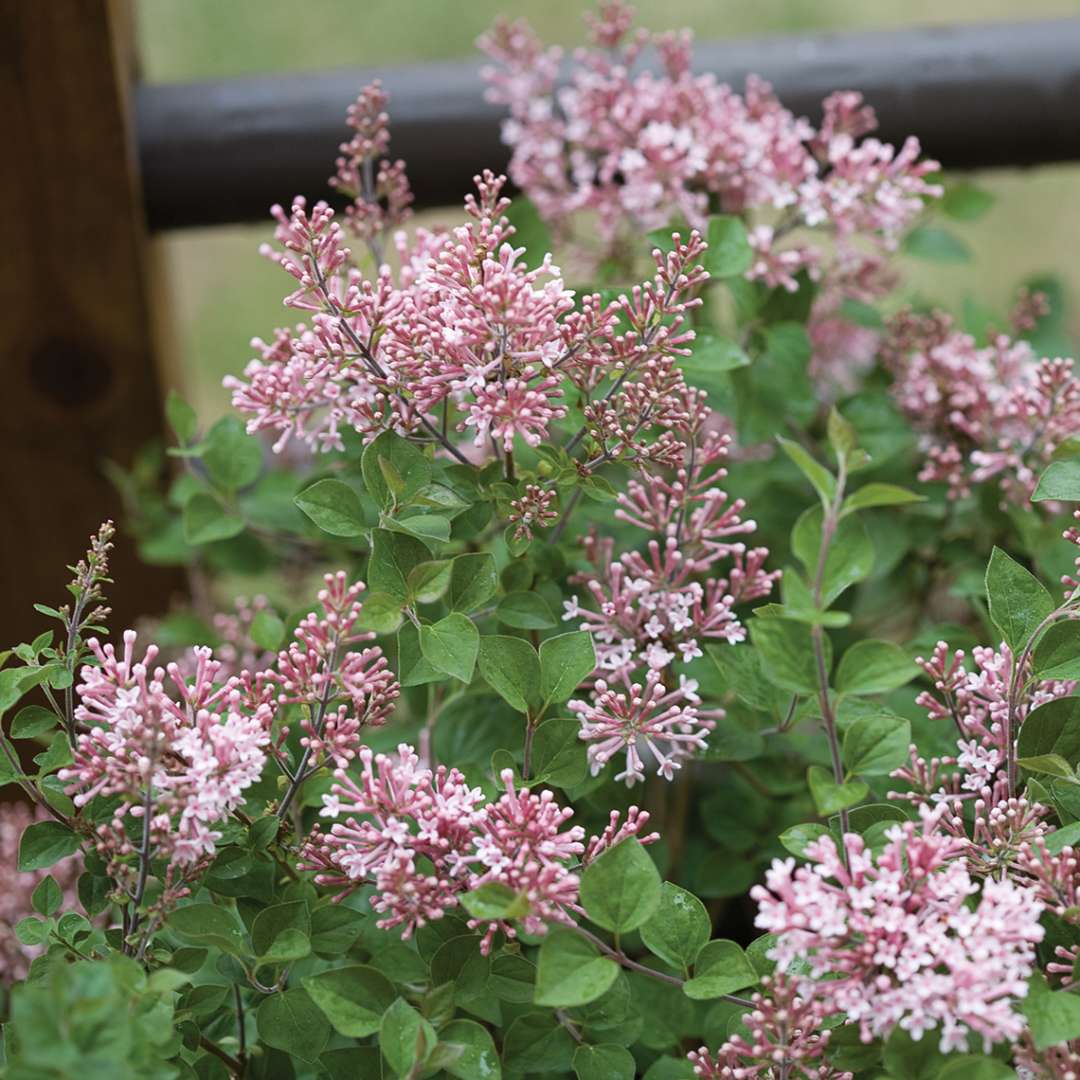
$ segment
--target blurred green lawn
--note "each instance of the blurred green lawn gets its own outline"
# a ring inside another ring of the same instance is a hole
[[[310,0],[303,4],[281,0],[137,0],[143,73],[150,81],[177,81],[281,70],[299,70],[348,65],[378,66],[437,59],[477,57],[473,41],[499,13],[527,17],[546,40],[573,45],[581,39],[580,14],[591,5],[547,0],[475,0],[463,5],[431,0]],[[257,246],[270,230],[266,225],[172,232],[158,240],[172,297],[172,377],[205,417],[222,412],[227,404],[221,376],[241,369],[250,357],[249,339],[290,321],[280,302],[288,286],[280,271],[257,256]],[[908,261],[907,291],[957,306],[969,294],[993,311],[1006,312],[1019,279],[1049,270],[1062,276],[1073,299],[1080,291],[1075,241],[1080,233],[1080,165],[986,173],[973,179],[997,197],[996,206],[976,224],[953,226],[975,253],[971,263],[940,265]],[[699,39],[812,30],[838,30],[1080,15],[1080,0],[863,0],[759,0],[755,3],[718,3],[713,0],[642,0],[637,6],[641,22],[657,30],[690,26]],[[1072,337],[1080,340],[1080,302],[1068,309]]]

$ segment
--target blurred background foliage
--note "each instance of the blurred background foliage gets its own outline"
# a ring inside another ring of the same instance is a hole
[[[572,46],[582,40],[581,16],[588,3],[544,0],[472,0],[466,5],[437,0],[309,0],[303,5],[281,0],[137,0],[143,75],[150,81],[176,81],[354,65],[372,68],[450,58],[481,60],[473,41],[500,13],[528,19],[545,40]],[[269,224],[191,230],[166,234],[157,240],[172,302],[169,381],[180,386],[204,420],[224,413],[229,399],[220,382],[225,373],[240,371],[250,356],[248,341],[289,320],[280,302],[287,288],[279,270],[258,256],[256,247],[270,233]],[[907,299],[930,299],[959,312],[967,300],[998,314],[1008,310],[1019,280],[1049,271],[1061,277],[1070,300],[1080,292],[1080,272],[1075,253],[1080,227],[1080,164],[1025,170],[999,170],[971,178],[996,198],[992,210],[973,223],[950,223],[970,250],[970,258],[938,263],[904,257]],[[847,0],[759,0],[755,4],[692,0],[638,0],[640,23],[655,29],[691,27],[699,40],[807,31],[838,31],[998,20],[1080,16],[1080,0]],[[1080,338],[1080,303],[1068,304],[1069,337]],[[455,222],[459,212],[452,208],[424,216]],[[324,192],[304,192],[315,199]]]

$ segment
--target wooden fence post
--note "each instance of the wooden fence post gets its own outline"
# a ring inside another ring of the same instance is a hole
[[[161,431],[161,401],[152,345],[145,225],[128,113],[130,51],[122,39],[130,28],[126,13],[108,0],[0,0],[0,23],[3,27],[0,97],[5,137],[0,192],[3,219],[0,261],[0,473],[4,498],[0,529],[0,649],[45,629],[45,620],[31,609],[34,600],[54,604],[65,600],[65,564],[75,562],[102,518],[114,517],[120,527],[113,564],[113,628],[127,627],[138,614],[160,612],[183,580],[178,572],[142,566],[123,531],[120,501],[101,469],[103,459],[127,465],[136,451]]]

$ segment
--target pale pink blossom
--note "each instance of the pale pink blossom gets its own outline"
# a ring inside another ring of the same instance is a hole
[[[584,828],[568,825],[573,809],[561,807],[549,789],[537,793],[516,784],[511,770],[501,772],[502,795],[487,802],[480,788],[470,788],[456,768],[426,769],[412,748],[402,743],[394,755],[375,754],[366,746],[359,751],[360,776],[338,769],[333,789],[323,799],[322,817],[333,823],[313,829],[301,850],[301,868],[315,872],[315,881],[335,891],[339,900],[361,887],[374,886],[373,908],[381,917],[376,924],[385,929],[400,926],[403,937],[458,906],[462,894],[490,883],[504,885],[522,900],[522,912],[512,920],[470,921],[470,926],[483,931],[482,950],[488,953],[498,932],[515,938],[518,924],[527,934],[542,935],[552,922],[573,925],[579,913],[577,864],[590,862],[615,844],[635,835],[644,845],[657,839],[657,833],[641,835],[650,815],[631,807],[622,825],[614,812],[605,831],[587,841]]]
[[[649,670],[644,685],[624,680],[624,691],[611,688],[603,678],[596,681],[591,700],[570,700],[567,705],[581,723],[580,737],[588,743],[588,760],[594,777],[616,754],[625,753],[625,769],[614,777],[616,781],[624,780],[628,787],[645,778],[642,749],[655,761],[657,774],[670,781],[685,759],[706,748],[707,734],[724,714],[723,709],[702,709],[695,682],[682,678],[678,687],[669,691],[665,688],[659,670]]]
[[[997,333],[987,345],[979,346],[973,337],[954,328],[949,317],[939,313],[925,317],[902,312],[892,323],[883,356],[894,375],[893,393],[900,408],[920,433],[926,460],[920,480],[946,483],[951,499],[969,495],[974,485],[994,481],[1009,502],[1025,503],[1034,489],[1040,473],[1059,446],[1080,428],[1080,382],[1071,359],[1039,359],[1028,343]]]
[[[763,992],[755,992],[752,998],[753,1008],[741,1017],[750,1038],[736,1032],[713,1054],[704,1046],[688,1054],[696,1076],[704,1080],[796,1080],[852,1080],[852,1073],[834,1069],[826,1058],[831,1032],[827,1027],[828,1009],[825,1001],[797,990],[795,981],[782,973],[762,979]]]
[[[843,859],[831,837],[825,835],[807,848],[810,864],[796,869],[794,859],[775,860],[763,886],[756,886],[751,894],[758,904],[757,927],[778,937],[771,954],[782,970],[790,971],[800,993],[820,995],[830,1012],[841,1012],[858,1025],[864,1041],[886,1036],[897,1025],[917,1040],[934,1030],[941,1052],[967,1051],[969,1035],[980,1037],[986,1050],[1001,1039],[1017,1039],[1026,1025],[1016,1003],[1027,994],[1027,980],[1035,965],[1035,946],[1045,934],[1039,920],[1044,907],[1034,891],[1005,878],[972,879],[961,857],[961,841],[939,832],[937,814],[924,809],[921,825],[909,822],[890,829],[884,851],[874,860],[860,835],[847,834]]]

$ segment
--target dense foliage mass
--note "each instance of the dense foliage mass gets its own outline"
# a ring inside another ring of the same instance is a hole
[[[38,610],[61,627],[6,652],[0,672],[0,780],[22,799],[0,812],[5,1077],[509,1078],[536,1075],[594,1080],[1075,1077],[1080,1074],[1080,577],[1070,503],[1080,503],[1080,382],[1062,352],[1062,299],[1052,280],[1027,284],[1004,316],[969,301],[960,315],[905,301],[896,253],[955,259],[966,249],[943,220],[967,221],[989,209],[980,189],[944,179],[911,138],[898,150],[874,138],[874,112],[851,90],[827,97],[817,126],[788,112],[760,79],[738,92],[692,70],[689,36],[634,31],[628,8],[607,0],[569,70],[520,23],[500,23],[483,39],[491,97],[507,107],[513,203],[502,177],[481,171],[457,226],[404,229],[412,197],[403,163],[390,161],[386,97],[376,84],[359,95],[332,182],[346,210],[302,200],[274,209],[276,242],[264,251],[291,279],[285,303],[303,322],[273,331],[230,387],[234,413],[206,428],[175,393],[168,402],[176,469],[163,493],[155,450],[117,479],[132,508],[126,528],[148,560],[190,567],[194,605],[107,640],[110,522],[74,567],[68,604]]]

